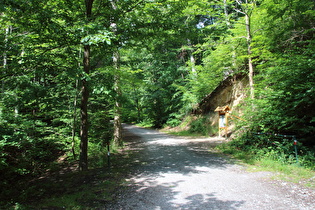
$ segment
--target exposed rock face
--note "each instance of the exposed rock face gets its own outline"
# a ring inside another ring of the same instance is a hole
[[[214,126],[218,124],[218,114],[214,110],[219,106],[224,106],[228,105],[231,109],[231,112],[237,115],[240,115],[240,108],[236,106],[239,105],[242,100],[247,96],[248,88],[248,77],[243,75],[238,75],[233,77],[230,77],[221,82],[221,83],[213,92],[208,95],[198,104],[197,108],[192,111],[192,114],[197,115],[204,115],[202,116],[208,115],[210,118],[211,125]],[[229,123],[229,127],[233,127],[233,122]]]

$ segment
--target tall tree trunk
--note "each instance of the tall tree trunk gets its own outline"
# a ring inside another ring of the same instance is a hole
[[[114,89],[116,94],[114,112],[114,143],[119,146],[123,145],[122,137],[121,112],[122,107],[121,106],[121,100],[122,94],[120,84],[120,56],[118,47],[119,43],[119,41],[115,42],[116,46],[116,48],[114,48],[113,57],[113,65],[115,70],[114,81]],[[117,35],[118,27],[117,29],[116,17],[114,16],[111,21],[111,29],[113,33]],[[118,9],[116,4],[117,0],[111,0],[110,2],[113,10],[115,11]]]
[[[193,54],[194,52],[192,44],[190,39],[187,39],[187,43],[190,48],[190,58],[191,72],[194,77],[198,76],[197,75],[196,66],[196,62]]]
[[[8,65],[7,67],[8,55],[7,56],[8,48],[8,39],[9,35],[12,31],[12,26],[8,26],[5,30],[4,44],[3,61],[3,68],[4,70],[3,74],[6,74],[7,73]],[[2,81],[1,88],[1,92],[4,94],[5,83],[3,79]]]
[[[3,74],[5,75],[7,70],[7,54],[8,40],[9,28],[6,28],[5,30],[4,47],[5,48],[3,54],[3,72],[4,70]],[[5,87],[5,83],[3,79],[1,82],[1,93],[4,97]],[[2,113],[2,109],[0,105],[0,117]]]
[[[230,23],[228,11],[228,6],[226,1],[228,0],[223,0],[224,6],[224,10],[226,25],[227,23],[228,28],[230,28],[231,23]]]
[[[81,101],[81,122],[80,135],[81,139],[80,144],[80,153],[79,168],[83,171],[88,170],[88,116],[88,103],[89,95],[88,82],[86,78],[83,78],[81,82],[82,83],[81,94],[82,92]],[[88,75],[90,72],[90,46],[88,45],[84,45],[83,62],[83,66],[85,74]],[[91,21],[93,0],[85,0],[86,8],[86,15],[87,21]]]
[[[193,50],[191,50],[190,54],[190,58],[191,66],[192,74],[195,76],[197,76],[197,73],[195,65],[196,62],[193,54]]]
[[[136,87],[137,86],[133,87],[133,91],[136,98],[135,100],[137,112],[137,122],[140,122],[141,116],[141,108],[140,104],[138,91]]]
[[[224,11],[225,21],[228,29],[230,30],[232,27],[231,22],[229,16],[227,0],[223,0],[224,6]],[[232,59],[232,65],[231,72],[229,72],[229,74],[233,74],[236,70],[237,69],[236,60],[236,50],[234,45],[230,46],[232,47],[232,53],[231,51],[232,57],[231,55]]]
[[[8,43],[8,39],[9,31],[10,31],[9,27],[5,29],[4,47],[5,48],[3,54],[3,64],[4,74],[6,73],[7,69],[7,53]],[[4,82],[2,79],[2,85],[1,83],[2,88],[0,89],[2,89],[2,93],[4,93]]]
[[[71,148],[74,159],[76,159],[75,144],[75,137],[76,131],[75,133],[76,128],[77,118],[77,104],[78,88],[78,79],[76,79],[75,84],[75,93],[73,105],[73,114],[72,131],[72,141]]]
[[[120,66],[119,61],[120,63],[120,57],[119,53],[118,48],[114,50],[113,57],[113,64],[115,69],[114,84],[114,89],[116,93],[115,106],[115,110],[114,108],[115,113],[114,120],[114,141],[116,145],[122,146],[123,143],[122,138],[122,134],[121,115],[121,98],[122,94],[120,84]]]
[[[88,148],[88,99],[89,97],[88,82],[86,78],[85,78],[80,82],[82,83],[81,94],[82,94],[81,99],[81,124],[80,135],[81,139],[80,146],[80,159],[79,164],[80,170],[84,170],[83,171],[88,169],[88,154],[87,156]],[[84,72],[89,75],[90,69],[90,46],[85,44],[84,49],[84,56],[83,60],[84,68]]]
[[[248,73],[249,82],[250,90],[250,98],[253,99],[254,99],[254,70],[252,58],[251,41],[252,43],[251,25],[251,21],[250,17],[253,9],[254,9],[256,3],[255,1],[251,1],[245,0],[244,4],[239,0],[235,0],[237,4],[238,4],[241,6],[242,10],[235,9],[236,11],[245,15],[245,23],[247,35],[246,34],[247,45],[248,65],[249,72]]]
[[[252,59],[251,42],[252,42],[251,29],[250,18],[247,12],[245,16],[245,20],[247,35],[247,44],[248,62],[248,66],[249,70],[248,74],[250,90],[250,95],[251,99],[254,99],[254,69]]]

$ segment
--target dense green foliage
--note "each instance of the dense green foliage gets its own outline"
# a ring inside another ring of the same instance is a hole
[[[314,27],[314,2],[308,1],[264,1],[253,15],[255,15],[254,21],[262,27],[254,36],[253,43],[254,53],[256,57],[257,74],[256,79],[256,97],[254,100],[247,102],[248,109],[246,111],[247,118],[250,122],[249,127],[245,135],[241,136],[240,140],[233,143],[232,146],[236,151],[240,149],[246,153],[258,159],[264,157],[268,157],[278,161],[291,163],[295,161],[293,153],[293,140],[282,137],[266,136],[257,137],[255,133],[259,132],[277,134],[288,134],[295,135],[299,142],[299,147],[300,163],[309,167],[314,168],[314,153],[315,115],[314,111],[315,103],[314,90],[315,80],[314,51],[315,47],[313,39],[315,34]]]
[[[300,141],[294,146],[294,140],[299,140],[289,136],[277,135],[269,134],[247,133],[240,138],[239,138],[224,145],[221,145],[220,148],[223,152],[234,155],[237,158],[241,159],[250,164],[258,162],[262,160],[268,160],[273,162],[277,162],[283,165],[289,165],[291,164],[305,167],[314,170],[315,166],[315,160],[314,153],[315,151],[304,145]]]
[[[247,130],[246,134],[232,144],[234,149],[250,151],[256,156],[267,155],[275,157],[282,157],[290,162],[292,158],[290,141],[279,139],[269,142],[269,137],[256,137],[253,133],[261,132],[296,135],[305,156],[301,160],[305,165],[312,166],[315,129],[315,52],[315,6],[313,0],[259,0],[255,1],[229,0],[202,0],[110,1],[79,1],[57,0],[39,1],[5,0],[0,2],[0,46],[1,50],[0,91],[0,187],[5,189],[16,180],[27,175],[37,175],[44,171],[62,155],[70,156],[76,161],[79,148],[81,103],[80,102],[82,82],[88,82],[89,143],[90,147],[89,156],[99,162],[93,166],[102,166],[106,151],[105,147],[112,139],[113,127],[109,120],[114,119],[115,111],[114,105],[118,102],[122,104],[121,114],[124,122],[148,124],[155,127],[174,126],[180,124],[184,116],[205,96],[215,89],[224,78],[239,74],[250,75],[250,64],[254,69],[254,97],[243,103]],[[211,128],[201,128],[208,120],[204,116],[191,124],[191,131],[206,135]],[[91,50],[89,66],[91,72],[84,71],[84,47],[89,46]],[[85,2],[93,2],[92,17],[86,17]],[[113,53],[120,54],[120,60],[113,61]],[[3,189],[1,196],[9,196]],[[121,93],[116,90],[118,83]]]
[[[230,144],[225,150],[240,155],[245,155],[247,159],[253,159],[268,158],[279,161],[282,163],[295,163],[295,157],[292,138],[280,137],[284,134],[294,135],[299,142],[298,153],[300,156],[299,163],[308,167],[314,168],[314,147],[315,143],[313,137],[315,133],[314,112],[315,103],[314,92],[315,79],[314,68],[314,20],[314,2],[310,1],[271,1],[261,1],[252,14],[252,29],[256,32],[252,33],[253,39],[251,44],[256,72],[255,81],[255,99],[245,101],[243,105],[245,107],[244,112],[248,122],[241,123],[240,127],[246,126],[246,131],[236,140]],[[257,136],[258,132],[270,134]],[[278,133],[278,137],[273,135]]]
[[[263,30],[258,31],[253,43],[255,51],[258,74],[256,78],[257,80],[257,98],[252,102],[255,109],[247,116],[251,121],[251,128],[253,132],[264,132],[296,135],[298,139],[306,145],[311,146],[315,144],[313,137],[315,132],[314,115],[315,100],[314,89],[315,82],[314,65],[314,19],[314,2],[308,1],[296,1],[290,2],[284,1],[280,2],[264,1],[257,13],[257,17],[256,21],[265,26]]]

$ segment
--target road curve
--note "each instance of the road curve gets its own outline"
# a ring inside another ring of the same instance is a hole
[[[130,125],[124,125],[125,135],[127,139],[133,137],[131,148],[135,152],[139,153],[133,161],[137,163],[135,168],[126,181],[125,187],[117,192],[117,196],[115,200],[106,205],[105,209],[133,209],[137,210],[170,209],[274,209],[283,209],[287,210],[302,209],[315,209],[315,195],[313,191],[309,189],[301,188],[289,183],[271,181],[270,176],[271,174],[267,172],[248,172],[245,167],[238,164],[227,158],[212,152],[209,148],[220,141],[220,139],[209,138],[199,139],[176,137],[161,133],[155,130],[145,129]]]

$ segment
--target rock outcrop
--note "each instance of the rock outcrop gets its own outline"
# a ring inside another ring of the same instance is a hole
[[[247,75],[236,75],[226,79],[219,84],[217,88],[203,99],[192,112],[193,115],[197,115],[208,116],[211,126],[218,126],[218,114],[214,110],[219,106],[224,106],[228,105],[231,109],[232,113],[237,116],[242,115],[242,110],[240,106],[238,106],[245,98],[247,95],[249,84]],[[234,125],[233,121],[230,121],[229,126],[229,131],[233,130]]]

